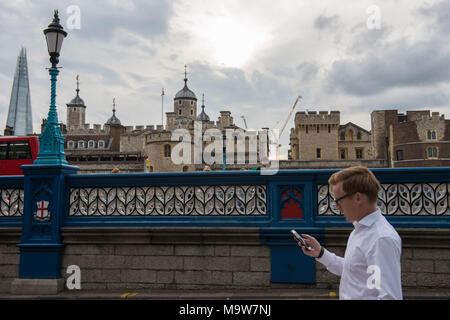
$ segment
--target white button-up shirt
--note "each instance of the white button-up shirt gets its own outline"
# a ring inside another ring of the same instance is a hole
[[[354,229],[349,237],[344,258],[339,257],[325,249],[322,257],[316,260],[326,266],[327,269],[334,274],[341,276],[339,292],[340,299],[402,299],[401,274],[401,266],[400,262],[401,252],[401,239],[395,230],[381,213],[380,208],[378,210],[366,216],[358,222],[354,222]]]

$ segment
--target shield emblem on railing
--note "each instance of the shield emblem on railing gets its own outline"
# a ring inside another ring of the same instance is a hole
[[[49,202],[47,201],[41,200],[36,203],[37,207],[37,211],[34,214],[34,220],[41,222],[49,221],[50,219],[50,213],[48,210]]]

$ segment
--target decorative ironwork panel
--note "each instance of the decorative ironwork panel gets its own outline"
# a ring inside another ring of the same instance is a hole
[[[14,217],[23,216],[24,193],[24,189],[0,189],[1,198],[0,199],[0,216],[5,217]]]
[[[266,185],[241,186],[172,186],[150,187],[71,188],[70,196],[69,216],[229,216],[262,216],[267,215],[266,200]]]
[[[382,184],[378,197],[377,205],[385,215],[392,216],[419,216],[450,215],[450,183],[406,183],[398,184],[394,183],[392,184]],[[338,209],[336,209],[334,201],[329,189],[329,185],[318,185],[318,214],[321,216],[341,215]]]

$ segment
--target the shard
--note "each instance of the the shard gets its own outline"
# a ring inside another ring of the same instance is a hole
[[[12,89],[8,114],[5,132],[5,135],[23,136],[33,133],[32,115],[28,71],[27,62],[26,49],[22,48],[18,57],[17,60],[16,70]]]

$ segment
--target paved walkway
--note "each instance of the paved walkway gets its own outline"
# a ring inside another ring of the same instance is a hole
[[[145,290],[98,291],[80,290],[64,291],[56,295],[24,295],[0,294],[0,300],[40,299],[69,300],[118,300],[123,299],[146,300],[306,300],[334,300],[338,299],[338,292],[316,289],[312,290],[288,289],[237,290],[186,290],[149,289]],[[440,299],[450,300],[450,290],[405,290],[403,293],[405,300],[414,299]]]

